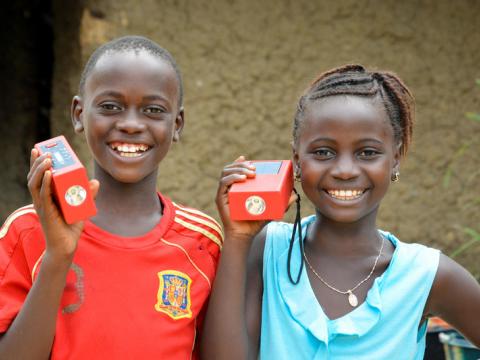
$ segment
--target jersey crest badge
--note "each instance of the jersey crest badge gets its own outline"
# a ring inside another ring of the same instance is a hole
[[[159,281],[160,282],[157,297],[157,301],[155,308],[157,311],[165,313],[173,319],[176,320],[183,318],[192,318],[190,289],[192,281],[189,276],[181,272],[173,270],[166,270],[158,273]]]

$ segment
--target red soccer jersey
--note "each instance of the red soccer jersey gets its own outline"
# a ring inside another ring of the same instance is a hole
[[[135,359],[185,359],[196,358],[195,340],[201,324],[214,277],[222,241],[220,226],[211,218],[196,210],[182,207],[160,195],[163,206],[163,217],[156,227],[143,236],[128,238],[110,234],[87,220],[71,266],[57,318],[56,333],[52,351],[52,359],[106,359],[110,358]],[[11,215],[0,230],[0,332],[6,331],[19,311],[40,268],[45,245],[42,229],[32,205],[18,210]]]

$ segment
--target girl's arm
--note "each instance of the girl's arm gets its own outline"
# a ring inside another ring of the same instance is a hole
[[[427,305],[427,312],[433,315],[440,317],[449,323],[458,330],[468,339],[479,348],[480,346],[480,285],[470,273],[457,263],[448,257],[442,254],[440,258],[439,267],[432,287]]]
[[[46,249],[43,257],[38,276],[28,294],[20,311],[8,329],[0,339],[0,359],[45,359],[49,358],[55,332],[57,314],[66,279],[83,225],[79,223],[71,225],[66,224],[53,200],[51,190],[52,175],[50,170],[51,166],[51,160],[47,154],[39,156],[37,150],[32,150],[30,171],[28,175],[28,185],[36,211],[40,219],[46,242]],[[98,189],[98,181],[90,181],[91,189],[95,195]]]
[[[228,191],[233,182],[244,181],[248,177],[254,176],[254,168],[241,156],[233,164],[227,165],[224,169],[217,194],[217,205],[224,226],[225,236],[224,244],[206,316],[201,345],[202,357],[206,359],[252,359],[257,357],[259,340],[261,315],[261,301],[263,288],[262,279],[262,269],[263,251],[265,236],[263,232],[256,236],[266,223],[262,221],[230,221],[228,205]]]

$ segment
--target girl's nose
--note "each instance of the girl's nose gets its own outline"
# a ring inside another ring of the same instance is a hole
[[[349,180],[358,177],[360,173],[360,170],[358,166],[355,161],[355,159],[350,156],[345,155],[337,158],[337,160],[331,172],[332,176],[339,179],[344,180]]]
[[[117,120],[116,124],[116,128],[121,131],[128,133],[134,133],[144,131],[145,127],[144,123],[140,117],[133,108],[125,113],[124,116]]]

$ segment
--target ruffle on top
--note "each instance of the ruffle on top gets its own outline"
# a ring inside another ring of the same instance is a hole
[[[381,232],[382,236],[391,241],[396,248],[389,266],[381,276],[376,278],[364,302],[350,312],[339,318],[332,320],[327,317],[316,298],[304,266],[299,282],[296,286],[290,282],[287,272],[288,247],[280,255],[276,264],[276,271],[280,293],[292,316],[298,323],[326,345],[338,335],[361,336],[365,334],[378,323],[382,312],[382,284],[389,271],[395,259],[397,251],[397,239],[389,233]],[[296,278],[300,265],[300,250],[296,239],[293,250],[291,261],[292,274]],[[302,235],[305,236],[307,226],[316,219],[314,215],[302,220]]]

